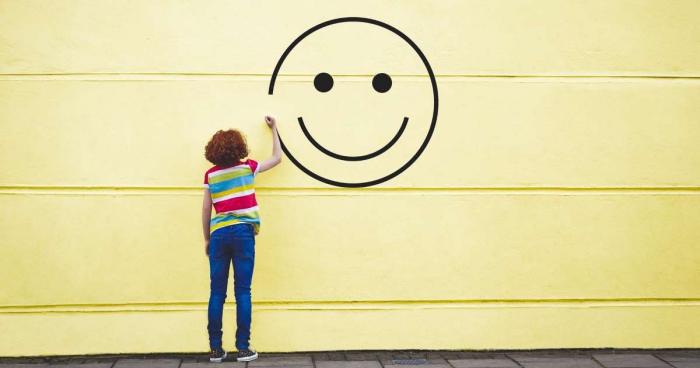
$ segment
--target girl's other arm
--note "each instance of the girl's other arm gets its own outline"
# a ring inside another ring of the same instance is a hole
[[[273,145],[272,156],[265,160],[260,162],[258,172],[263,172],[273,168],[281,162],[282,153],[278,133],[276,127],[276,121],[274,117],[270,116],[265,116],[265,120],[272,132]]]
[[[204,192],[202,210],[202,222],[203,232],[205,243],[205,253],[208,257],[209,254],[210,234],[211,209],[212,207],[212,202],[210,192],[208,188],[204,188]]]

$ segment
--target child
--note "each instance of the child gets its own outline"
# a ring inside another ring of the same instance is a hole
[[[254,177],[259,173],[269,170],[281,162],[281,150],[274,117],[266,116],[265,121],[272,131],[273,145],[272,157],[260,162],[249,159],[241,161],[250,154],[244,137],[238,130],[218,131],[207,144],[205,151],[205,158],[215,165],[206,172],[204,178],[204,196],[202,212],[202,222],[205,241],[205,252],[209,258],[210,268],[210,296],[208,310],[208,329],[211,352],[210,362],[221,362],[227,357],[227,353],[222,347],[222,324],[223,306],[225,301],[230,264],[233,263],[237,322],[236,338],[237,362],[252,361],[258,357],[258,353],[249,346],[252,307],[250,290],[254,265],[255,246],[255,238],[260,228],[260,219],[254,191]],[[212,203],[216,212],[215,216],[211,218]]]

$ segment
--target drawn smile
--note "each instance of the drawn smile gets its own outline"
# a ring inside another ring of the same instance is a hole
[[[324,147],[314,139],[306,127],[302,117],[297,118],[301,129],[308,140],[320,151],[331,157],[341,160],[350,161],[361,161],[373,158],[382,154],[394,145],[399,139],[403,133],[407,125],[409,118],[405,116],[400,128],[396,134],[385,146],[374,152],[369,154],[358,156],[350,156],[338,154],[329,150]]]

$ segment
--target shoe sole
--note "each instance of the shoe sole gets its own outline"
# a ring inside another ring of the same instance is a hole
[[[254,360],[258,358],[258,354],[256,352],[254,355],[247,357],[237,358],[237,361],[240,362],[248,362]]]
[[[227,353],[225,352],[223,356],[220,358],[210,358],[210,362],[219,363],[221,363],[227,357]]]

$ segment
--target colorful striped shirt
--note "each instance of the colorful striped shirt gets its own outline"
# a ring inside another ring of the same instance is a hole
[[[254,189],[254,176],[258,174],[259,166],[257,161],[249,159],[244,162],[240,162],[229,166],[215,166],[206,171],[204,178],[204,187],[209,189],[216,215],[210,221],[210,233],[225,226],[241,223],[251,223],[255,229],[255,234],[259,234],[260,226],[260,217]]]

